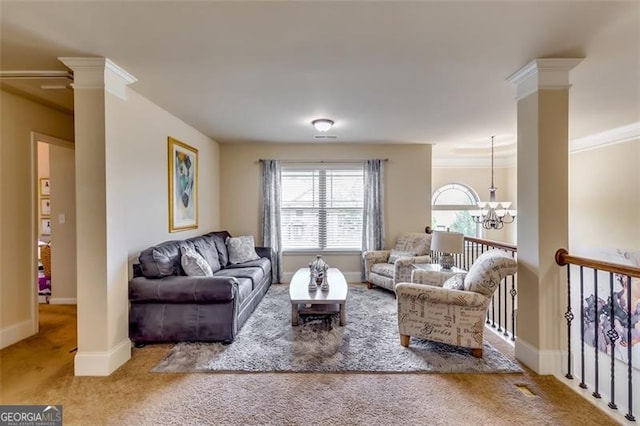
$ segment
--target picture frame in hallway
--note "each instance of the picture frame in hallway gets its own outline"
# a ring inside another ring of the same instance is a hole
[[[40,215],[43,216],[49,216],[51,213],[51,201],[49,197],[44,197],[40,199]]]
[[[50,179],[48,178],[40,178],[39,182],[40,182],[39,188],[40,192],[40,196],[49,196],[50,194]]]
[[[168,137],[168,170],[169,228],[169,232],[176,232],[191,229],[196,229],[198,226],[198,150],[191,146],[174,138]]]
[[[51,219],[49,218],[42,218],[41,221],[41,235],[51,235]]]

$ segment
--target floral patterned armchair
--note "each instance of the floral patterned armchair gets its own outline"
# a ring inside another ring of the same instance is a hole
[[[494,292],[499,286],[502,279],[517,272],[517,263],[508,252],[500,250],[489,250],[478,257],[466,275],[454,275],[440,287],[420,284],[400,283],[396,285],[398,322],[401,344],[408,348],[410,341],[410,336],[470,348],[474,356],[482,358],[483,334],[486,312]]]
[[[409,282],[411,277],[412,267],[411,265],[417,263],[431,263],[431,257],[429,256],[431,243],[431,234],[423,233],[404,233],[399,236],[393,249],[389,250],[365,251],[363,253],[365,276],[369,288],[376,286],[394,291],[395,284],[404,281]]]

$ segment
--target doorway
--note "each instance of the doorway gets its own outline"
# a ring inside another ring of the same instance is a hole
[[[31,282],[33,289],[33,308],[32,315],[39,332],[42,326],[41,319],[51,318],[49,314],[57,309],[45,305],[76,305],[76,231],[75,208],[75,152],[73,142],[33,132],[32,137],[33,166],[32,170],[33,182],[33,251],[33,278]],[[76,310],[74,306],[59,309],[61,311]],[[42,309],[46,309],[47,315],[40,315]]]

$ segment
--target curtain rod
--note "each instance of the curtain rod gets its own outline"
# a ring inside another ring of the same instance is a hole
[[[318,160],[314,161],[310,160],[278,160],[282,163],[308,163],[312,164],[323,163],[361,163],[368,160],[366,159],[356,159],[352,160]],[[262,162],[267,159],[258,158],[257,162]],[[389,161],[388,157],[381,160],[387,162]]]

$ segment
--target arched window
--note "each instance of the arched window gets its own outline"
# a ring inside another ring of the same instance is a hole
[[[479,198],[476,192],[471,188],[465,185],[456,183],[449,183],[435,190],[432,197],[432,228],[435,230],[449,230],[462,233],[471,237],[479,237],[480,230],[477,224],[473,220],[471,216],[471,211],[478,209],[477,204]]]

